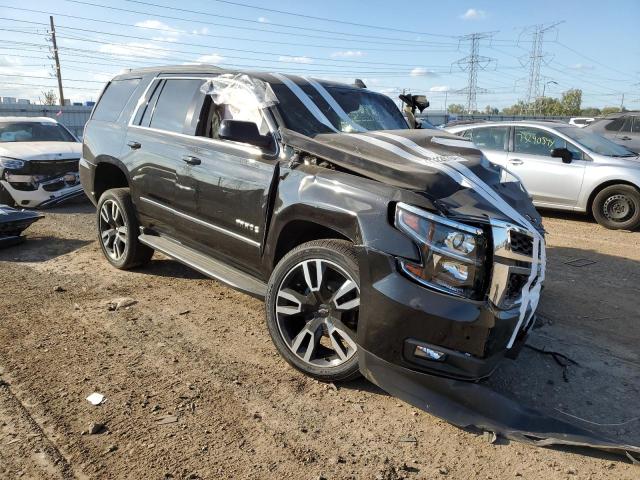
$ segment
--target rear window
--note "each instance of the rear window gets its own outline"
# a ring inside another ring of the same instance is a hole
[[[117,120],[140,81],[139,77],[134,79],[118,80],[111,81],[100,99],[95,109],[92,119],[95,120],[113,122]]]
[[[199,93],[199,89],[205,80],[199,79],[177,79],[175,80],[167,80],[161,92],[152,115],[150,126],[152,128],[181,133],[183,132],[186,117],[195,95]]]
[[[508,127],[486,127],[484,128],[479,128],[467,130],[463,136],[471,140],[479,149],[504,151],[508,134]]]

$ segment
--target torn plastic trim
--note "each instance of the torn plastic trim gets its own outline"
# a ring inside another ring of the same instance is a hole
[[[205,82],[199,90],[206,95],[209,95],[216,104],[235,105],[239,108],[245,107],[263,109],[271,107],[279,103],[278,99],[271,87],[268,83],[256,78],[253,78],[246,74],[224,74],[209,78]]]
[[[501,394],[482,384],[442,377],[414,371],[388,362],[361,348],[358,356],[361,373],[370,381],[392,395],[412,405],[461,428],[474,428],[495,433],[509,439],[538,446],[565,445],[591,448],[623,455],[631,453],[640,454],[640,446],[622,444],[593,429],[568,420],[564,420],[523,405]]]

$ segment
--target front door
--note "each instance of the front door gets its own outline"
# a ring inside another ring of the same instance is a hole
[[[467,130],[462,136],[469,139],[480,149],[490,162],[506,168],[509,133],[509,126],[491,126],[489,127],[480,127]]]
[[[572,207],[576,205],[582,185],[586,162],[583,158],[583,153],[573,145],[556,135],[546,130],[536,127],[514,126],[513,150],[509,153],[506,168],[519,177],[536,205],[555,207]],[[573,154],[574,158],[571,163],[566,164],[559,158],[551,157],[550,152],[555,148],[568,148]]]

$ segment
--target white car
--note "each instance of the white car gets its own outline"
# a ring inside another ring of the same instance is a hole
[[[79,180],[78,165],[82,149],[82,145],[72,133],[62,125],[51,118],[43,117],[0,117],[0,204],[15,205],[32,208],[51,206],[65,200],[83,195],[83,190]]]
[[[596,120],[592,117],[572,117],[569,121],[568,123],[577,127],[581,128],[585,127]]]

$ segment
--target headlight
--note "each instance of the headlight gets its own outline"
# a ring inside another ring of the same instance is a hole
[[[0,157],[0,164],[3,168],[14,169],[20,169],[24,167],[25,163],[23,160],[20,160],[7,157]]]
[[[481,299],[483,294],[485,250],[486,245],[485,238],[481,229],[456,222],[400,202],[396,207],[395,226],[415,240],[421,251],[421,263],[418,264],[404,259],[400,260],[402,270],[409,276],[423,284],[440,291],[472,299]]]

